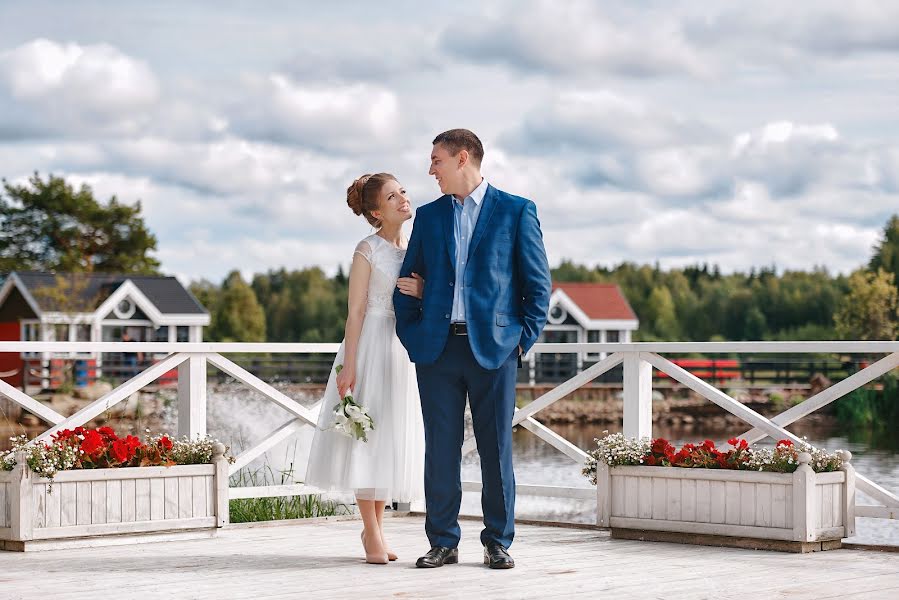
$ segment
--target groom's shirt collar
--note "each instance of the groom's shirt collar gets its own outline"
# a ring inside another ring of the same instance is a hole
[[[484,177],[481,182],[465,199],[466,201],[470,199],[474,201],[475,205],[480,206],[486,193],[489,184]],[[454,202],[462,204],[460,203],[462,202],[453,195],[451,195]]]

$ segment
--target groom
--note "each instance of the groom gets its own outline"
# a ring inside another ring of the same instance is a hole
[[[431,568],[458,562],[457,548],[461,533],[458,518],[461,500],[461,446],[463,442],[465,401],[468,397],[481,464],[484,562],[494,569],[514,568],[514,562],[507,551],[514,537],[515,482],[512,458],[512,420],[515,409],[515,386],[520,357],[534,344],[546,321],[551,285],[549,269],[534,202],[501,191],[488,184],[479,171],[485,150],[475,134],[465,129],[452,129],[434,138],[429,174],[435,177],[444,196],[418,209],[400,277],[416,273],[426,280],[422,299],[394,292],[398,336],[416,365],[425,433],[425,459],[426,531],[432,549],[415,563],[418,567]]]

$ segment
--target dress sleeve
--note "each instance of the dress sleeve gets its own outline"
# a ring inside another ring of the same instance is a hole
[[[354,253],[354,258],[356,254],[357,254],[362,256],[370,265],[372,261],[372,250],[371,246],[368,241],[362,240],[356,247]]]

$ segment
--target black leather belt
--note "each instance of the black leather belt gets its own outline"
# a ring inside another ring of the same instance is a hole
[[[453,335],[463,336],[467,336],[467,324],[463,322],[454,322],[450,324],[450,334]]]

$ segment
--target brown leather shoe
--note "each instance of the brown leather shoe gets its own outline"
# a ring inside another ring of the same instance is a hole
[[[445,564],[454,564],[458,563],[458,549],[445,547],[432,547],[425,556],[418,559],[416,563],[416,567],[423,568],[435,568],[443,566]]]
[[[515,562],[504,547],[500,544],[495,542],[489,542],[484,549],[484,564],[488,565],[490,569],[510,569],[515,567]]]

